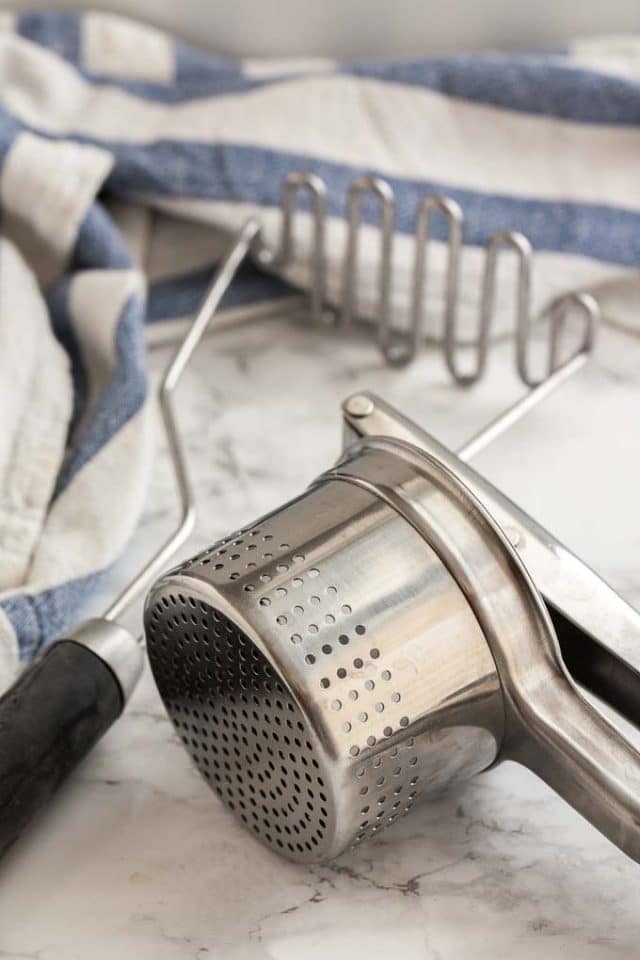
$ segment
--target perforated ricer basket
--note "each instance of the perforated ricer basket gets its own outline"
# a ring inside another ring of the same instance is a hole
[[[156,584],[147,601],[145,620],[150,663],[165,706],[197,767],[225,803],[259,839],[295,860],[324,860],[379,832],[431,793],[509,757],[530,767],[629,854],[640,858],[640,758],[633,746],[582,697],[567,668],[637,724],[640,657],[627,642],[640,636],[638,615],[589,569],[455,456],[372,395],[359,395],[345,403],[346,441],[343,458],[300,496],[176,568]]]

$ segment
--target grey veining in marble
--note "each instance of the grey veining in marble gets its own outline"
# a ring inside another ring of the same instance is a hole
[[[147,672],[127,712],[70,781],[47,812],[0,866],[0,958],[182,960],[189,958],[308,960],[327,957],[371,960],[503,957],[596,960],[637,957],[640,951],[640,871],[528,772],[508,763],[420,807],[377,840],[327,866],[309,868],[285,862],[256,843],[222,807],[192,767],[175,736]],[[487,383],[463,393],[450,385],[439,358],[431,354],[403,373],[384,369],[370,344],[341,341],[274,321],[207,339],[179,394],[200,513],[199,529],[184,552],[191,552],[296,494],[340,450],[339,400],[359,386],[375,390],[455,447],[520,393],[511,369],[512,346],[502,346],[494,356]],[[563,389],[521,427],[478,458],[486,473],[597,568],[631,601],[640,602],[640,520],[637,509],[640,439],[635,423],[640,383],[640,343],[607,331],[591,370]],[[134,542],[105,585],[105,596],[126,579],[165,532],[174,508],[171,476],[160,449],[146,514]],[[157,350],[151,363],[159,371],[167,353]]]

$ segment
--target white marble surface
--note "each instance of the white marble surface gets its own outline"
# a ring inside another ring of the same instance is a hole
[[[147,672],[127,712],[60,793],[47,812],[3,862],[0,874],[0,958],[49,960],[123,958],[163,960],[265,958],[279,960],[425,958],[574,957],[586,960],[638,956],[640,871],[527,771],[507,764],[419,808],[377,840],[327,866],[309,868],[288,863],[257,844],[212,795],[180,748]],[[329,337],[271,322],[260,327],[221,334],[206,340],[181,390],[180,403],[200,511],[199,530],[186,549],[190,552],[297,493],[338,452],[340,398],[360,387],[373,388],[453,446],[463,441],[520,392],[511,370],[511,347],[499,349],[486,384],[465,394],[450,386],[440,360],[432,354],[402,374],[383,369],[373,348],[363,342],[337,343]],[[478,459],[485,471],[596,567],[631,601],[640,602],[640,523],[637,506],[640,447],[636,418],[640,381],[640,344],[609,332],[602,337],[597,361],[518,429]],[[173,513],[171,477],[160,451],[146,515],[128,554],[112,574],[107,592],[123,581],[166,530]],[[157,350],[151,362],[159,370],[167,354]]]

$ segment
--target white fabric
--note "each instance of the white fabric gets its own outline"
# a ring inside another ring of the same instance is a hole
[[[22,250],[41,283],[47,285],[61,273],[74,243],[80,223],[111,168],[112,158],[108,152],[97,147],[65,141],[51,142],[25,131],[15,139],[0,173],[0,206],[3,210],[5,230],[18,239]]]
[[[142,80],[159,83],[170,83],[174,76],[174,62],[173,47],[169,37],[162,32],[119,16],[89,11],[83,19],[82,41],[83,65],[88,72],[108,77],[131,80]]]
[[[33,274],[16,249],[8,240],[0,237],[0,406],[3,415],[0,436],[0,581],[4,586],[17,586],[23,582],[37,546],[66,445],[66,436],[72,409],[73,387],[67,354],[53,336],[46,307]]]

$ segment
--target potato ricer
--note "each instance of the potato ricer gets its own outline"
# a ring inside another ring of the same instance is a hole
[[[392,823],[430,793],[509,758],[530,767],[630,856],[640,859],[640,755],[582,694],[589,690],[637,728],[640,724],[640,616],[592,571],[471,468],[466,460],[582,366],[591,347],[597,307],[587,295],[565,298],[552,313],[548,377],[540,382],[531,377],[527,361],[529,330],[527,245],[508,236],[521,254],[516,356],[520,378],[535,389],[455,455],[372,394],[355,395],[344,403],[345,443],[340,460],[297,498],[160,577],[146,599],[145,628],[150,664],[168,713],[199,770],[225,803],[259,839],[293,860],[327,860]],[[118,621],[123,611],[152,583],[193,524],[193,496],[171,400],[178,381],[236,272],[260,238],[260,224],[249,219],[237,235],[161,381],[159,397],[181,505],[178,527],[100,618],[88,621],[50,646],[0,699],[0,856],[123,710],[142,667],[143,647]],[[499,237],[488,250],[475,368],[463,374],[454,361],[456,296],[446,298],[447,364],[457,383],[471,384],[484,371]],[[558,364],[558,333],[572,304],[586,321],[583,348],[568,361]],[[399,363],[412,353],[420,316],[418,295],[409,353],[392,356]],[[396,342],[380,313],[379,328],[388,347]],[[425,234],[432,205],[423,207],[420,235]],[[318,205],[315,234],[322,237],[322,207]],[[321,304],[318,288],[312,289],[311,304]],[[358,222],[351,217],[351,250]],[[268,306],[251,316],[265,319]]]
[[[376,835],[432,793],[508,758],[529,767],[628,855],[640,860],[640,753],[585,697],[578,684],[607,703],[633,724],[640,724],[640,616],[590,569],[464,462],[474,444],[457,456],[372,394],[359,394],[343,404],[345,442],[341,459],[298,497],[175,568],[156,583],[146,602],[145,625],[150,663],[165,706],[197,768],[226,805],[257,838],[292,860],[322,861]]]

